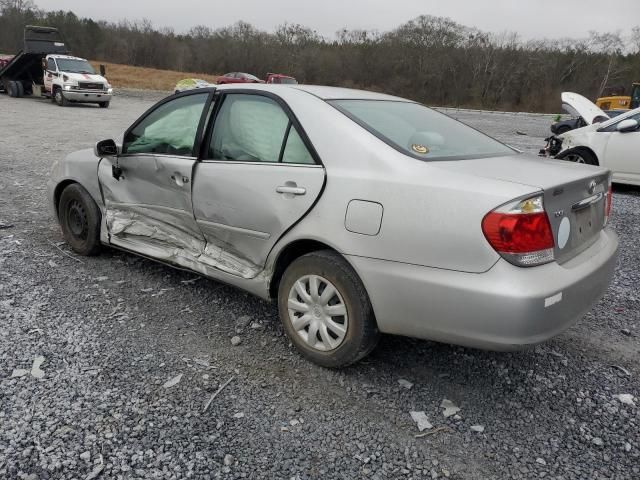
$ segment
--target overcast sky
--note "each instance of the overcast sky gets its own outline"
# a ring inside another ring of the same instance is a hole
[[[48,10],[71,10],[80,16],[110,20],[149,18],[156,26],[170,26],[180,33],[200,24],[215,28],[227,26],[243,19],[262,29],[271,31],[278,25],[286,22],[306,25],[329,37],[344,27],[385,30],[391,29],[421,14],[449,17],[459,23],[492,32],[516,31],[525,39],[536,38],[585,37],[591,29],[602,32],[621,29],[625,34],[634,26],[640,24],[640,0],[630,0],[621,3],[620,9],[608,10],[611,2],[600,0],[34,0],[39,7]]]

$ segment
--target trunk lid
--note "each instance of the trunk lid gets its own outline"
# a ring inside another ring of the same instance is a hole
[[[558,263],[564,263],[582,252],[596,241],[598,233],[604,228],[606,201],[610,174],[609,170],[598,167],[536,157],[521,154],[517,155],[465,161],[437,162],[430,165],[467,174],[530,186],[542,190],[545,208],[554,235],[555,251],[555,258]]]

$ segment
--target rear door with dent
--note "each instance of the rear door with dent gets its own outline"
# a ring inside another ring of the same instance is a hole
[[[281,236],[307,214],[321,193],[325,179],[325,171],[314,149],[293,113],[279,97],[254,90],[225,91],[220,97],[214,124],[203,147],[203,157],[196,167],[193,191],[194,214],[198,225],[207,240],[207,261],[212,265],[226,272],[246,278],[253,278],[262,270],[270,251]]]

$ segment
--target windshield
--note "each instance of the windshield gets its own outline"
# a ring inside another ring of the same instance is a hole
[[[57,58],[56,60],[58,67],[59,71],[63,72],[76,73],[95,74],[95,71],[91,65],[85,60],[71,59]]]
[[[417,103],[397,101],[357,100],[334,100],[329,103],[386,143],[401,152],[424,161],[466,159],[515,154],[515,150],[472,128],[445,115]]]

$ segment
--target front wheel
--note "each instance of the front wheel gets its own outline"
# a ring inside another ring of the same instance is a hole
[[[99,107],[102,108],[109,108],[110,102],[99,102]]]
[[[581,149],[577,149],[575,150],[571,150],[563,154],[558,157],[560,159],[577,163],[592,165],[599,165],[598,161],[594,154],[587,150]]]
[[[341,256],[334,252],[327,250],[310,253],[296,259],[286,270],[280,282],[278,296],[279,314],[285,330],[289,338],[303,356],[319,365],[330,368],[344,367],[356,362],[364,357],[374,349],[379,339],[379,335],[372,306],[364,286],[354,270]]]
[[[62,91],[63,90],[59,88],[55,90],[54,95],[54,100],[58,106],[65,106],[69,103],[68,102],[64,96]]]
[[[100,237],[101,214],[94,200],[84,188],[78,184],[71,184],[64,189],[60,198],[58,212],[59,220],[65,240],[70,246],[74,252],[84,256],[92,256],[98,254],[101,248]]]

